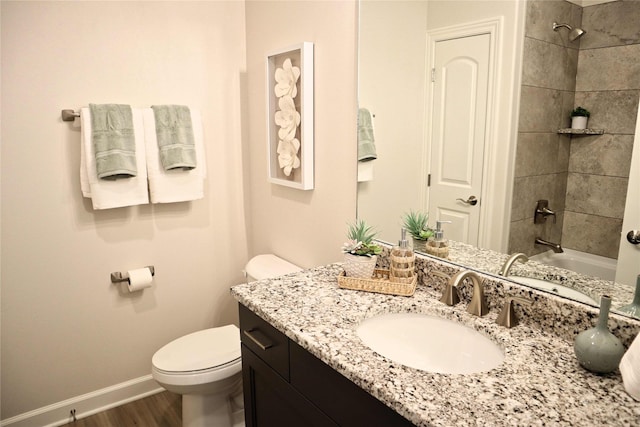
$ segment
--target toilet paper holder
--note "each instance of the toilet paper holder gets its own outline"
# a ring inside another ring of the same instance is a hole
[[[112,272],[110,276],[111,278],[111,282],[115,284],[116,283],[125,282],[129,280],[129,274],[126,272]],[[146,266],[150,271],[152,276],[156,275],[155,274],[155,267],[153,266]]]

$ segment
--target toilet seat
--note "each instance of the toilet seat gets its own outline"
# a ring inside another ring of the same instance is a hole
[[[152,374],[155,379],[162,383],[177,385],[186,385],[203,384],[228,378],[241,371],[241,358],[239,329],[234,325],[227,325],[222,327],[212,328],[195,332],[181,337],[167,344],[156,352],[152,359]]]

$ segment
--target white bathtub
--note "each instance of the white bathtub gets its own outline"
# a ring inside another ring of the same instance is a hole
[[[598,277],[605,280],[609,280],[613,281],[615,278],[617,260],[610,258],[600,256],[568,249],[564,249],[564,253],[555,253],[550,250],[546,252],[530,257],[530,259],[557,267],[562,268],[586,275]]]

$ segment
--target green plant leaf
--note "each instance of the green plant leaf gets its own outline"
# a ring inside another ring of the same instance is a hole
[[[368,256],[376,255],[382,253],[382,248],[378,245],[372,242],[377,233],[375,231],[372,226],[368,226],[364,220],[357,220],[353,223],[348,225],[347,238],[350,240],[363,243],[356,249],[347,252],[355,255]]]
[[[571,117],[582,116],[586,117],[590,117],[590,112],[584,108],[580,106],[577,106],[571,113]]]
[[[403,218],[403,224],[405,229],[411,234],[413,238],[420,240],[426,240],[433,235],[433,230],[428,227],[428,220],[429,214],[422,212],[418,211],[418,212],[411,211],[405,214]]]

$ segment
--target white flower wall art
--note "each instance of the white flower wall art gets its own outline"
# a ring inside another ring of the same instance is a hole
[[[296,136],[297,130],[300,123],[300,115],[297,111],[292,96],[287,94],[279,98],[279,106],[280,110],[275,113],[275,123],[279,126],[278,135],[279,142],[277,148],[279,166],[287,177],[291,175],[292,169],[296,169],[300,167],[300,161],[298,157],[298,152],[300,147],[300,143]],[[282,69],[276,71],[276,76],[278,75],[277,71]]]
[[[290,58],[286,58],[283,64],[283,67],[275,70],[275,79],[277,83],[274,89],[276,97],[281,98],[285,96],[289,96],[294,99],[297,95],[297,83],[300,76],[300,68],[292,65]]]
[[[269,53],[267,57],[268,141],[269,173],[269,182],[304,190],[313,189],[313,49],[313,43],[305,42],[299,45]]]

